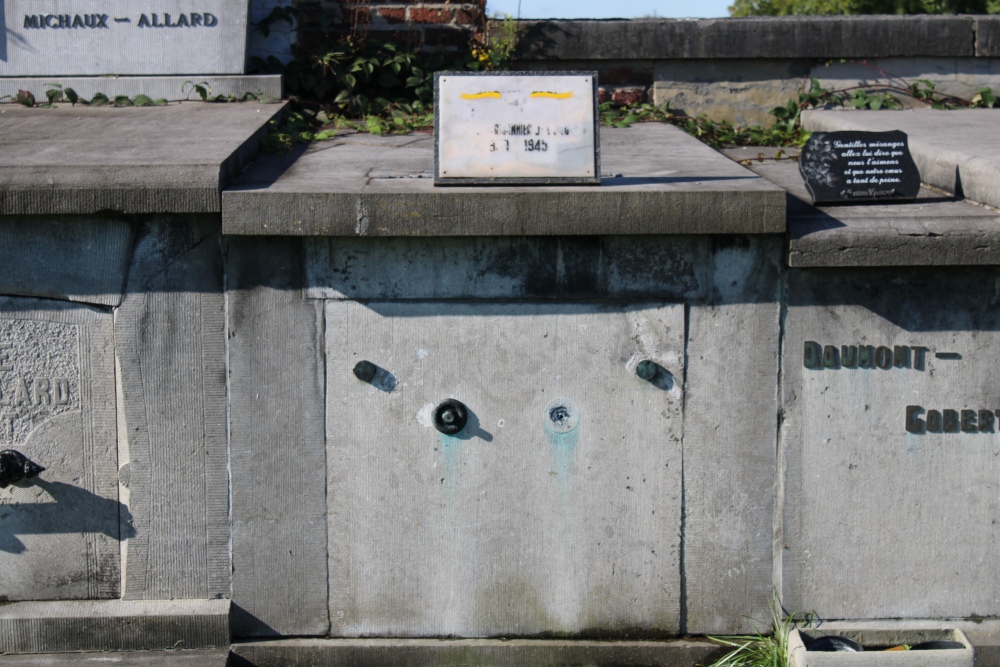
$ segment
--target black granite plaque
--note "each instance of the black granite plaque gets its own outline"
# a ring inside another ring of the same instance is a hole
[[[801,153],[799,167],[814,203],[876,202],[914,199],[920,190],[920,174],[909,152],[906,133],[897,130],[885,132],[842,131],[813,133]]]

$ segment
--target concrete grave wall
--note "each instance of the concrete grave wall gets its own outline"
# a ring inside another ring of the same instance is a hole
[[[176,212],[125,211],[37,212],[38,197],[9,200],[0,231],[0,445],[16,447],[49,468],[38,483],[0,489],[0,596],[0,621],[20,652],[217,646],[228,630],[238,639],[268,638],[235,651],[258,665],[338,655],[369,665],[386,655],[524,663],[554,655],[538,638],[563,640],[563,664],[579,663],[586,646],[605,663],[692,664],[708,655],[704,645],[624,642],[616,654],[604,639],[663,640],[689,634],[749,632],[766,623],[772,588],[787,609],[815,610],[823,619],[979,619],[969,636],[998,664],[1000,593],[994,583],[1000,417],[993,358],[999,326],[996,266],[788,268],[784,191],[669,127],[606,130],[609,164],[636,148],[635,174],[611,177],[588,195],[628,204],[594,206],[585,222],[544,220],[548,208],[500,225],[462,189],[449,192],[456,215],[412,222],[435,207],[427,182],[370,185],[361,169],[372,152],[386,169],[398,149],[407,173],[420,173],[432,149],[422,137],[353,140],[256,162],[221,198],[206,195],[237,171],[223,166],[243,144],[216,147],[161,205]],[[434,430],[431,410],[446,397],[461,400],[472,412],[468,427],[450,437]],[[789,188],[790,224],[822,216],[831,230],[849,227],[862,213],[802,208]],[[369,185],[392,197],[363,230],[355,204]],[[496,189],[524,211],[553,192]],[[241,120],[252,137],[271,114],[241,110],[215,122]],[[926,216],[970,204],[921,198]],[[934,265],[932,239],[905,256]],[[361,359],[381,369],[367,382],[352,371]],[[916,223],[883,210],[893,233]],[[643,235],[621,221],[643,208]],[[642,359],[657,364],[650,382],[637,373]],[[305,236],[301,211],[326,235]],[[671,208],[693,191],[699,206]],[[251,223],[239,217],[270,198]],[[73,634],[92,617],[97,634]],[[44,187],[23,175],[26,192]],[[90,168],[81,155],[74,176]]]
[[[996,567],[999,501],[996,461],[1000,451],[997,376],[992,360],[997,350],[996,270],[794,271],[789,274],[783,380],[782,453],[786,469],[781,586],[789,608],[815,610],[826,618],[991,617],[1000,614],[1000,593],[991,577],[982,576]]]

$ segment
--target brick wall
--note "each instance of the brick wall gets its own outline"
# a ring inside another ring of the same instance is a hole
[[[482,31],[486,0],[443,0],[436,2],[423,2],[416,0],[295,0],[295,6],[302,11],[303,18],[298,30],[299,44],[307,46],[332,34],[362,34],[388,40],[426,51],[438,50],[455,51],[467,47],[471,38]]]

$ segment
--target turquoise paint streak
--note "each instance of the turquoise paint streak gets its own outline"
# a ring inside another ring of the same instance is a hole
[[[545,427],[545,434],[550,447],[551,454],[554,462],[560,487],[563,494],[568,494],[572,486],[572,478],[573,466],[576,456],[576,451],[581,428],[577,427],[567,432],[557,432]]]
[[[461,466],[463,440],[458,437],[438,433],[439,447],[442,455],[443,465],[444,486],[448,496],[452,497],[457,487],[459,474]],[[464,434],[464,430],[458,434],[459,435]]]

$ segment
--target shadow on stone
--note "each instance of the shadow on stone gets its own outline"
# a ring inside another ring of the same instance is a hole
[[[69,484],[36,478],[32,483],[47,492],[54,502],[36,503],[13,503],[0,506],[0,551],[11,553],[24,553],[27,549],[16,535],[35,534],[59,534],[100,533],[118,540],[133,537],[136,533],[131,524],[132,517],[128,508],[117,500],[100,497],[84,489]],[[17,486],[29,486],[22,482]]]
[[[263,637],[272,636],[279,636],[281,633],[234,602],[230,606],[230,625],[233,638]],[[248,662],[238,662],[234,664],[252,664]]]
[[[486,442],[492,442],[494,438],[493,435],[482,428],[480,420],[473,410],[466,408],[468,415],[468,421],[465,427],[458,433],[453,436],[457,439],[464,440],[470,440],[478,438]]]

